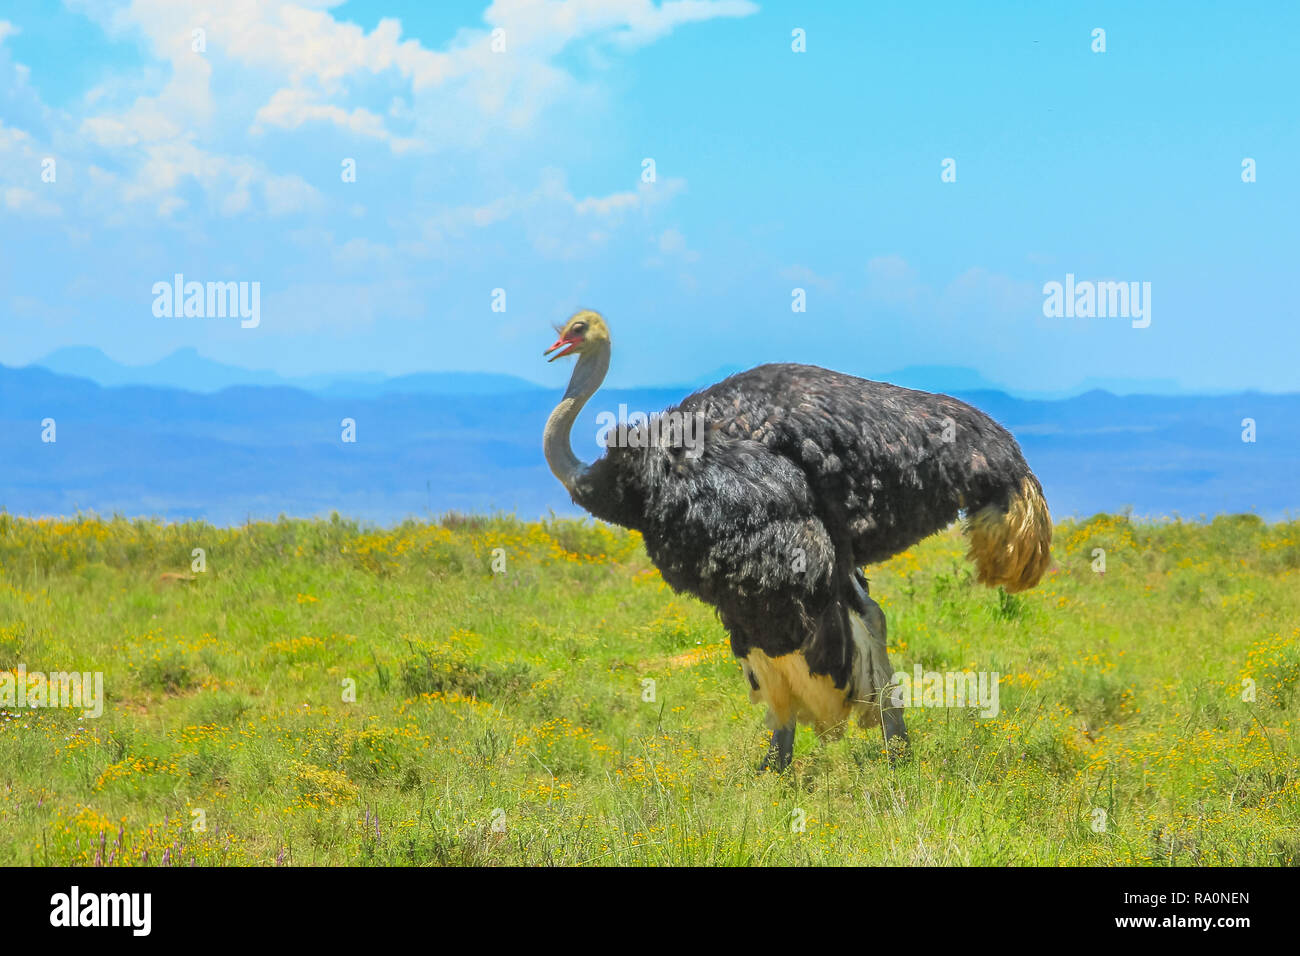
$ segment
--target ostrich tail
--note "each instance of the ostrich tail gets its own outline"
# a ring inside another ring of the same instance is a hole
[[[1026,474],[1017,490],[1005,505],[987,504],[969,514],[966,530],[969,538],[968,558],[976,564],[978,582],[991,587],[1001,585],[1009,592],[1023,591],[1036,585],[1049,566],[1052,524],[1039,482],[1032,474]]]

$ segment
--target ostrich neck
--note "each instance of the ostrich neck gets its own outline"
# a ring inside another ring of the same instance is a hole
[[[570,437],[573,424],[584,405],[599,387],[607,373],[610,357],[609,343],[601,343],[596,349],[582,352],[572,374],[565,395],[550,415],[544,431],[544,453],[550,469],[559,481],[572,493],[578,479],[587,467],[572,451]]]

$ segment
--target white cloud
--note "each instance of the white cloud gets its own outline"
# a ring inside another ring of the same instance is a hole
[[[617,217],[625,213],[648,210],[671,199],[685,190],[686,182],[684,178],[671,178],[651,184],[640,182],[635,190],[618,192],[601,197],[589,197],[576,201],[568,197],[573,208],[579,215],[594,215],[600,217]]]
[[[652,42],[684,24],[749,15],[758,9],[746,0],[498,0],[484,11],[481,27],[462,29],[440,50],[404,36],[398,19],[383,19],[370,32],[331,14],[341,0],[131,0],[119,6],[100,0],[76,0],[116,38],[142,40],[164,70],[149,65],[137,78],[116,78],[87,93],[77,134],[87,143],[114,156],[112,164],[94,156],[101,166],[118,168],[122,201],[152,203],[162,216],[184,207],[176,192],[187,179],[199,184],[226,215],[265,211],[282,213],[308,207],[318,197],[303,179],[278,175],[246,157],[251,147],[231,140],[232,132],[300,134],[314,127],[328,127],[358,139],[382,142],[396,155],[418,150],[501,148],[500,136],[530,130],[553,103],[583,106],[597,95],[558,64],[557,57],[575,44],[629,48]],[[644,209],[671,196],[680,184],[661,183],[657,187],[576,200],[576,214],[603,219]],[[478,208],[466,220],[478,226],[495,223],[531,205],[528,197],[514,196]],[[492,30],[504,30],[506,52],[493,52]],[[205,52],[193,50],[194,30],[204,30]],[[147,93],[140,81],[157,76]],[[122,100],[132,85],[136,96]],[[383,92],[375,103],[376,82]]]
[[[589,197],[575,203],[574,208],[579,215],[592,214],[598,216],[606,216],[635,209],[641,204],[641,193],[630,191],[616,193],[603,197]]]
[[[36,197],[31,191],[20,187],[6,187],[3,192],[4,206],[11,210],[18,210],[24,207],[35,203]]]
[[[364,238],[354,238],[347,241],[333,251],[334,260],[340,264],[351,267],[366,267],[389,261],[391,257],[391,251],[388,247]]]
[[[1041,293],[1034,283],[991,272],[981,267],[971,267],[954,279],[945,289],[939,305],[943,313],[955,317],[984,316],[994,320],[1009,319],[1018,322],[1027,317],[1041,317]]]
[[[394,152],[399,154],[419,146],[419,141],[413,138],[396,136],[387,129],[381,116],[362,107],[356,107],[349,111],[337,105],[320,102],[316,94],[300,89],[285,88],[276,92],[270,101],[257,111],[251,131],[255,134],[262,133],[268,125],[290,130],[312,122],[325,122],[356,135],[386,142]]]
[[[39,150],[30,133],[7,125],[0,118],[0,207],[12,212],[48,217],[60,215],[62,211],[59,204],[49,197],[51,184],[42,183],[42,162],[46,155]]]
[[[31,141],[30,134],[20,129],[5,126],[3,119],[0,119],[0,154],[8,152],[15,152],[20,149],[27,150]]]
[[[319,199],[317,191],[298,175],[276,175],[254,160],[205,152],[187,139],[178,137],[143,144],[136,152],[138,161],[134,178],[119,182],[122,200],[127,203],[155,202],[158,214],[165,217],[184,207],[185,202],[173,194],[185,180],[191,180],[197,184],[216,202],[221,213],[227,216],[239,215],[252,209],[254,195],[261,198],[260,208],[276,216],[308,209]]]
[[[801,264],[794,264],[779,270],[778,275],[785,280],[824,290],[832,289],[835,283],[830,279],[821,276],[809,267]]]
[[[875,258],[868,261],[867,270],[869,277],[874,280],[887,283],[913,283],[916,279],[916,270],[899,255],[889,255]]]
[[[588,36],[604,36],[620,46],[633,47],[647,44],[664,36],[679,25],[719,18],[744,17],[757,12],[759,7],[747,0],[669,0],[657,5],[650,0],[561,0],[557,2],[537,2],[533,0],[495,0],[483,16],[486,23],[507,29],[507,36],[518,35],[526,48],[558,52],[572,39]]]
[[[552,61],[571,44],[582,41],[632,47],[656,40],[682,24],[749,15],[758,9],[746,0],[670,0],[658,5],[648,0],[496,0],[482,15],[486,28],[461,29],[444,50],[431,50],[414,39],[403,39],[400,21],[386,17],[369,34],[356,24],[335,20],[329,10],[338,0],[296,3],[279,0],[135,0],[110,20],[117,31],[140,31],[179,74],[190,74],[204,58],[190,52],[191,30],[204,28],[209,51],[257,71],[279,85],[253,119],[255,128],[277,125],[291,130],[308,121],[330,122],[353,134],[386,140],[393,149],[440,148],[453,139],[475,145],[485,125],[517,130],[530,127],[546,107],[573,92],[577,81]],[[404,81],[413,100],[412,129],[400,134],[387,129],[378,113],[345,102],[359,81],[388,72]],[[505,52],[493,52],[492,29],[504,30]]]
[[[62,210],[57,204],[42,197],[37,191],[17,186],[0,187],[0,207],[14,213],[31,214],[46,217],[59,216]]]
[[[685,190],[685,179],[674,178],[651,184],[639,183],[636,189],[578,199],[571,193],[562,171],[551,168],[542,171],[539,184],[529,192],[512,194],[485,204],[459,206],[440,212],[424,221],[423,230],[426,239],[437,241],[463,236],[470,228],[485,228],[512,219],[523,220],[524,229],[532,236],[534,248],[551,258],[573,258],[612,239],[613,231],[627,216],[638,213],[643,215]]]
[[[967,269],[942,286],[929,284],[921,280],[917,269],[900,255],[889,255],[869,260],[867,267],[867,297],[876,303],[897,308],[928,321],[938,320],[948,323],[966,323],[985,330],[1005,324],[1019,327],[1041,312],[1037,307],[1042,298],[1033,283],[975,266]]]
[[[685,236],[676,227],[671,227],[662,231],[653,241],[659,254],[647,264],[658,266],[666,261],[675,261],[683,263],[693,263],[699,260],[698,252],[689,248]]]

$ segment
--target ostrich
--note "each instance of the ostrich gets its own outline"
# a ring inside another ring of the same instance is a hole
[[[986,415],[957,399],[862,379],[810,365],[764,364],[692,394],[659,419],[702,421],[699,440],[689,447],[682,428],[651,428],[652,421],[606,439],[606,454],[591,465],[579,461],[570,446],[573,421],[607,375],[611,351],[610,331],[599,313],[581,310],[568,320],[545,356],[578,356],[566,392],[546,423],[543,442],[548,466],[576,503],[597,518],[641,532],[649,556],[670,586],[714,605],[749,684],[751,701],[766,704],[772,738],[760,769],[784,770],[792,760],[796,721],[812,723],[821,735],[837,733],[854,715],[863,727],[881,726],[891,758],[906,749],[907,735],[886,651],[886,620],[860,569],[899,553],[965,514],[970,554],[981,583],[1015,592],[1035,586],[1050,561],[1051,522],[1041,487],[1011,435]]]

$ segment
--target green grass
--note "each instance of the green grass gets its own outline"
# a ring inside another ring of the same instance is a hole
[[[1036,590],[1013,596],[975,586],[956,531],[937,536],[868,574],[887,616],[894,669],[999,671],[1001,714],[924,708],[907,711],[913,758],[891,766],[876,734],[855,730],[829,743],[800,728],[794,766],[783,776],[754,773],[768,735],[711,609],[668,590],[634,537],[591,523],[462,517],[373,531],[343,520],[264,523],[236,529],[88,518],[34,522],[0,514],[0,669],[103,671],[107,704],[98,720],[65,709],[0,713],[0,864],[792,864],[1294,865],[1300,861],[1300,522],[1266,525],[1251,516],[1221,517],[1210,523],[1139,523],[1110,515],[1057,526],[1054,568]],[[185,581],[159,575],[190,571],[193,548],[205,548],[207,569]],[[505,574],[492,574],[493,548],[504,549]],[[1105,549],[1106,574],[1093,572],[1094,548]],[[1242,700],[1245,678],[1254,681],[1255,701]]]

